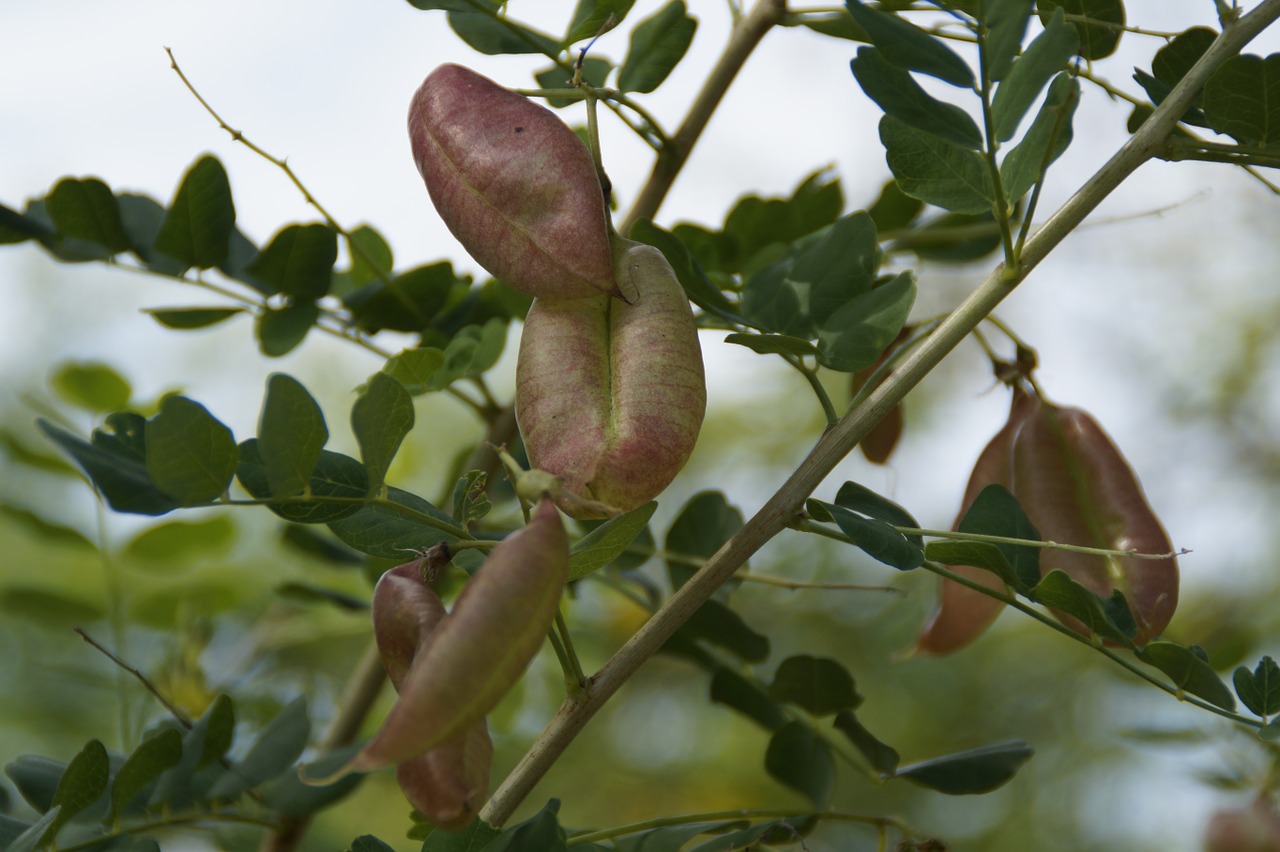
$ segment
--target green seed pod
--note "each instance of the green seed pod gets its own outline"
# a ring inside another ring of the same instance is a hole
[[[448,228],[482,267],[511,286],[534,297],[565,299],[618,293],[613,277],[604,194],[590,153],[577,135],[548,110],[466,68],[446,63],[433,70],[416,92],[409,113],[409,132],[414,158],[435,206]]]
[[[1014,440],[1012,491],[1045,541],[1151,554],[1172,553],[1171,541],[1144,496],[1140,483],[1114,443],[1086,412],[1038,400],[1034,411],[1025,419]],[[1040,562],[1042,575],[1059,568],[1094,593],[1108,598],[1115,589],[1122,593],[1139,627],[1134,641],[1141,646],[1162,633],[1172,617],[1177,604],[1179,581],[1176,558],[1150,559],[1094,556],[1051,549],[1043,552]],[[1059,614],[1063,623],[1081,632],[1088,632],[1075,620]]]
[[[950,653],[968,644],[987,629],[1005,606],[1002,602],[945,578],[940,578],[938,605],[917,639],[915,652],[939,655]],[[964,494],[960,511],[952,528],[956,529],[982,490],[989,485],[998,484],[1010,489],[1012,482],[1012,443],[1023,421],[1037,403],[1034,397],[1015,387],[1009,416],[1005,424],[983,450],[974,466]],[[961,565],[947,567],[954,572],[994,590],[1004,591],[1004,584],[994,573],[982,568]]]
[[[446,742],[459,739],[499,703],[535,655],[555,617],[568,569],[568,539],[556,509],[549,500],[542,500],[528,525],[496,546],[462,592],[453,609],[418,650],[403,677],[399,697],[381,729],[348,766],[347,770],[366,772],[408,761]]]
[[[492,756],[492,746],[485,721],[482,717],[462,733],[400,763],[396,770],[397,781],[409,802],[433,823],[443,828],[459,828],[469,823],[483,806],[488,789]],[[423,558],[387,571],[375,588],[372,610],[376,641],[384,667],[396,691],[400,692],[415,659],[434,639],[436,630],[448,616],[438,596],[422,581]]]
[[[626,512],[656,497],[685,465],[695,445],[705,411],[706,391],[700,345],[688,299],[661,251],[650,246],[618,239],[616,277],[623,289],[634,294],[631,305],[605,296],[577,301],[536,299],[525,320],[518,358],[515,409],[531,466],[563,478],[566,490]],[[561,508],[574,517],[600,517],[588,508],[561,500]]]

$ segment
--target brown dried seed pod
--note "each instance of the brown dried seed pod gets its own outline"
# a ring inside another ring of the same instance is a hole
[[[532,466],[563,478],[567,490],[626,512],[656,497],[685,465],[695,445],[705,411],[706,391],[700,345],[688,299],[661,251],[650,246],[618,240],[616,275],[623,288],[635,293],[632,305],[605,296],[581,300],[535,300],[524,323],[517,368],[516,414]],[[600,516],[581,506],[562,501],[561,508],[574,517]]]
[[[468,69],[447,63],[432,71],[415,94],[409,113],[409,132],[414,157],[434,205],[452,233],[486,270],[515,288],[535,297],[566,299],[618,292],[613,277],[604,195],[592,157],[580,138],[550,111]]]
[[[989,627],[1004,606],[1002,602],[945,578],[940,578],[938,603],[933,614],[919,635],[915,648],[917,652],[941,655],[955,651],[971,642]],[[960,511],[952,528],[956,529],[982,490],[993,483],[1010,488],[1012,481],[1012,443],[1025,417],[1032,412],[1036,402],[1034,397],[1015,387],[1009,416],[1005,424],[984,449],[976,462],[965,490]],[[970,566],[947,566],[950,570],[994,590],[1004,590],[1004,584],[996,575],[986,569]]]
[[[1172,553],[1171,541],[1148,502],[1133,471],[1110,438],[1086,412],[1038,400],[1034,412],[1025,419],[1014,441],[1012,490],[1043,539],[1061,543],[1151,554]],[[1096,594],[1107,597],[1116,589],[1123,594],[1138,625],[1135,642],[1141,646],[1160,634],[1172,618],[1178,599],[1179,576],[1176,559],[1142,559],[1127,557],[1102,557],[1051,549],[1043,552],[1040,561],[1042,575],[1059,568]],[[1087,632],[1076,620],[1059,614],[1062,621],[1080,632]]]

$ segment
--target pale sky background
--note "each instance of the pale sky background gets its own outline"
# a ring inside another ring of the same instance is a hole
[[[432,209],[409,154],[404,120],[410,95],[430,69],[447,60],[467,64],[506,85],[530,87],[539,58],[481,58],[450,33],[441,13],[421,13],[402,0],[225,0],[216,4],[165,0],[0,2],[0,202],[18,208],[66,175],[102,177],[111,187],[170,199],[184,170],[203,152],[215,152],[230,173],[240,228],[261,244],[286,223],[317,219],[285,176],[221,132],[169,69],[163,47],[171,47],[186,73],[227,121],[271,153],[286,157],[311,190],[343,225],[375,224],[395,248],[397,269],[452,256],[463,270],[479,271],[457,248]],[[1270,509],[1220,473],[1224,450],[1205,434],[1165,428],[1152,372],[1169,374],[1214,360],[1223,314],[1243,316],[1271,288],[1275,267],[1258,268],[1258,257],[1274,257],[1280,226],[1275,197],[1241,172],[1224,167],[1149,163],[1096,213],[1092,225],[1071,237],[999,312],[1041,353],[1040,379],[1052,399],[1090,409],[1124,449],[1178,545],[1196,550],[1182,565],[1188,587],[1273,568],[1244,535],[1223,536],[1225,517],[1240,529],[1272,523]],[[288,358],[269,361],[256,353],[246,321],[197,337],[162,329],[138,309],[215,303],[197,290],[97,266],[52,265],[37,249],[0,247],[0,405],[17,405],[16,395],[63,358],[106,360],[123,370],[144,398],[179,382],[242,435],[252,433],[264,375],[282,369],[311,382],[353,387],[380,366],[374,358],[313,338]],[[847,66],[856,46],[796,30],[773,31],[750,61],[657,218],[667,227],[681,219],[716,224],[741,194],[784,195],[815,169],[832,164],[842,179],[850,210],[870,204],[888,174],[876,132],[879,111],[857,90]],[[1004,394],[983,395],[991,382],[978,349],[968,344],[949,360],[932,387],[954,400],[942,423],[912,423],[897,461],[886,471],[850,459],[832,475],[829,488],[851,477],[904,501],[926,526],[949,526],[971,462],[1006,415]],[[773,409],[781,393],[803,393],[802,381],[780,365],[706,336],[711,406],[744,405]],[[1085,83],[1074,146],[1054,169],[1040,209],[1043,217],[1123,141],[1126,109]],[[693,2],[701,26],[692,51],[662,91],[642,101],[670,130],[726,37],[728,16],[723,2]],[[603,126],[605,161],[624,209],[651,167],[647,151],[614,121]],[[1158,31],[1213,23],[1212,0],[1129,1],[1129,20]],[[923,269],[919,313],[943,311],[979,281],[990,265],[963,270]],[[1133,93],[1132,67],[1148,67],[1157,40],[1125,37],[1121,56],[1098,64],[1097,72]],[[574,3],[512,0],[511,15],[559,33]],[[726,471],[715,480],[750,514],[778,483]],[[1188,808],[1161,808],[1172,830],[1196,832],[1210,807],[1204,788],[1187,779]],[[619,62],[627,50],[624,33],[603,39],[597,52]],[[1268,33],[1251,51],[1280,50],[1280,33]],[[659,8],[655,0],[638,0],[633,21]]]

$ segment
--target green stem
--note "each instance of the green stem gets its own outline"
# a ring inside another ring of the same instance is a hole
[[[502,825],[593,716],[607,701],[746,560],[793,521],[804,501],[855,445],[988,315],[1119,185],[1156,153],[1213,71],[1280,16],[1280,0],[1265,0],[1224,30],[1142,126],[1027,242],[1017,270],[1010,273],[998,266],[868,398],[821,437],[812,451],[755,515],[624,644],[593,678],[592,687],[580,700],[566,701],[483,809],[481,816],[494,825]],[[779,18],[782,8],[776,6],[767,19],[770,25]],[[659,201],[666,189],[656,192]]]
[[[474,538],[468,531],[450,522],[437,517],[411,508],[382,497],[341,497],[321,495],[313,495],[307,498],[222,498],[216,505],[243,506],[299,504],[357,505],[374,506],[394,511],[401,517],[420,522],[460,539],[467,540]]]
[[[1010,205],[1004,189],[997,158],[999,143],[995,127],[992,106],[992,82],[988,71],[987,38],[986,28],[979,25],[977,43],[978,47],[981,109],[986,144],[982,153],[990,176],[994,195],[992,207],[994,216],[999,228],[1007,268],[1016,269],[1018,264],[1018,255],[1015,247],[1010,220]]]
[[[806,366],[799,357],[783,356],[784,360],[801,373],[817,397],[823,410],[828,427],[836,423],[839,419],[839,414],[821,382],[817,369],[812,369]]]
[[[564,672],[566,685],[570,698],[574,698],[587,688],[588,681],[575,650],[567,622],[558,610],[555,617],[555,626],[551,633],[553,640],[558,632],[562,649],[561,665]]]

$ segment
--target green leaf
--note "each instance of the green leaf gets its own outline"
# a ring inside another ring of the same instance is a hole
[[[56,184],[45,200],[45,208],[61,239],[71,239],[100,248],[103,259],[132,250],[132,244],[123,224],[117,200],[109,187],[97,178],[79,179],[65,178]]]
[[[299,552],[324,561],[335,567],[344,567],[361,566],[365,561],[364,556],[334,540],[331,536],[320,532],[311,527],[298,524],[287,524],[281,535],[282,541]]]
[[[322,450],[311,477],[310,486],[312,500],[288,499],[277,500],[268,504],[268,508],[286,520],[298,523],[327,523],[360,511],[368,494],[368,476],[362,464],[346,455]],[[273,498],[257,439],[248,439],[240,445],[240,463],[235,473],[239,482],[255,499]],[[343,502],[318,502],[313,498],[337,498]]]
[[[345,295],[342,301],[352,313],[356,326],[371,333],[385,329],[412,332],[418,332],[428,328],[455,295],[469,287],[469,279],[458,277],[450,262],[443,261],[408,270],[388,280],[379,278]]]
[[[383,371],[397,381],[412,395],[418,395],[439,389],[432,378],[445,364],[445,353],[439,349],[425,347],[405,350],[389,359],[383,367]]]
[[[830,658],[821,658],[808,655],[798,655],[787,658],[778,666],[769,689],[769,697],[775,701],[788,702],[802,707],[817,716],[829,715],[858,705],[862,698],[857,694],[853,677],[838,661]]]
[[[736,852],[736,850],[755,850],[777,844],[790,845],[801,839],[802,835],[816,822],[816,818],[809,816],[797,816],[783,819],[765,821],[723,833],[690,849],[689,852]]]
[[[368,476],[370,496],[376,496],[383,488],[386,473],[404,438],[413,427],[415,415],[411,396],[400,383],[386,373],[378,372],[373,375],[354,403],[351,415],[352,427],[361,451],[361,456]]]
[[[193,330],[213,326],[233,317],[248,312],[243,308],[187,308],[185,309],[144,309],[144,312],[150,315],[164,327],[179,330]]]
[[[1124,645],[1132,646],[1137,627],[1122,593],[1115,589],[1110,598],[1102,598],[1083,586],[1061,570],[1054,569],[1047,574],[1027,595],[1033,599],[1059,612],[1067,614],[1080,621],[1090,634]]]
[[[1236,703],[1233,695],[1210,665],[1186,646],[1168,640],[1154,640],[1137,652],[1138,658],[1167,674],[1178,688],[1204,699],[1210,703],[1229,711],[1235,710]]]
[[[259,420],[257,448],[264,466],[270,495],[280,497],[289,497],[304,493],[310,481],[318,459],[329,435],[320,407],[301,383],[287,374],[275,373],[268,378],[266,394]]]
[[[557,816],[560,804],[559,799],[551,799],[543,809],[530,819],[504,829],[499,835],[484,846],[482,852],[557,852],[569,852],[564,829],[560,826]]]
[[[297,772],[288,771],[279,775],[257,788],[257,794],[265,805],[280,816],[293,817],[306,815],[320,810],[351,792],[365,777],[360,773],[349,773],[330,784],[320,785],[301,782]],[[319,777],[328,777],[349,763],[363,745],[357,744],[332,751],[308,764],[308,771]]]
[[[689,297],[698,307],[734,322],[741,320],[733,311],[733,305],[709,279],[680,239],[673,234],[660,228],[647,219],[641,219],[631,228],[630,238],[655,246],[662,251]]]
[[[62,365],[51,378],[51,384],[56,393],[64,400],[91,412],[104,412],[122,409],[128,405],[132,392],[129,382],[110,366],[99,362],[76,362]]]
[[[909,512],[898,504],[856,482],[847,481],[839,488],[835,501],[836,505],[867,516],[878,519],[895,526],[918,528],[919,524]],[[918,547],[923,544],[922,536],[911,535],[906,538]]]
[[[937,100],[925,92],[908,72],[888,62],[876,48],[862,47],[851,62],[853,74],[866,95],[884,110],[886,114],[923,133],[968,150],[976,151],[982,147],[982,135],[972,117],[957,106]]]
[[[1009,203],[1016,203],[1032,186],[1041,181],[1048,167],[1067,149],[1073,138],[1072,120],[1079,101],[1079,82],[1072,76],[1063,72],[1051,84],[1047,95],[1035,119],[1022,140],[1006,156],[1001,164],[1001,178]]]
[[[1248,709],[1255,714],[1264,717],[1280,712],[1280,667],[1271,656],[1263,656],[1252,672],[1243,666],[1236,669],[1233,675],[1233,681],[1237,694]]]
[[[652,501],[622,515],[612,518],[589,533],[573,545],[570,550],[568,580],[577,580],[611,563],[626,550],[645,528],[657,507],[657,503]]]
[[[523,25],[506,16],[470,11],[451,11],[448,16],[449,25],[464,42],[477,51],[486,55],[523,54],[541,54],[553,59],[560,53],[560,44],[557,39]]]
[[[733,333],[723,338],[726,343],[741,345],[759,354],[775,354],[799,357],[814,356],[818,354],[818,348],[808,341],[797,337],[775,334]]]
[[[473,12],[479,7],[494,9],[499,5],[493,0],[409,0],[409,4],[420,10],[438,10],[454,12]]]
[[[334,273],[334,282],[330,289],[338,295],[344,295],[372,281],[387,277],[394,267],[394,256],[391,248],[384,237],[370,225],[363,224],[348,233],[347,242],[350,259],[350,269],[342,273]]]
[[[1012,138],[1023,118],[1050,79],[1064,70],[1075,55],[1078,44],[1077,32],[1065,22],[1063,13],[1059,9],[1053,16],[1043,32],[1031,43],[996,90],[992,105],[996,136],[1002,142]]]
[[[96,551],[97,547],[88,537],[73,527],[54,522],[31,510],[14,506],[0,499],[0,517],[26,529],[29,533],[43,542]]]
[[[1086,60],[1102,59],[1114,53],[1122,33],[1125,20],[1124,0],[1038,0],[1037,7],[1041,23],[1047,23],[1055,11],[1060,8],[1069,15],[1090,20],[1073,22],[1079,37],[1078,54]]]
[[[693,496],[683,507],[667,533],[664,549],[669,553],[701,560],[708,559],[743,526],[742,512],[728,502],[724,494],[718,491],[703,491]],[[682,586],[697,569],[680,561],[668,560],[667,565],[673,589]]]
[[[829,798],[835,777],[834,759],[830,747],[806,722],[796,720],[788,723],[774,733],[770,740],[765,757],[765,768],[773,778],[804,795],[819,808],[824,807]]]
[[[787,723],[788,717],[784,710],[774,701],[760,684],[727,667],[719,667],[713,674],[710,685],[710,698],[712,702],[723,704],[740,712],[752,719],[768,730],[775,730]]]
[[[371,835],[363,835],[354,839],[348,848],[348,852],[396,852],[393,848],[379,839]]]
[[[986,30],[985,38],[980,44],[983,51],[987,78],[993,81],[1002,80],[1014,62],[1022,43],[1034,0],[984,0],[979,9],[980,21]]]
[[[196,766],[197,769],[223,757],[230,748],[234,737],[235,717],[233,704],[230,698],[224,694],[219,694],[200,721],[206,725]]]
[[[700,606],[663,647],[663,651],[699,658],[696,640],[702,640],[728,650],[746,662],[760,662],[768,657],[770,645],[769,637],[750,628],[740,615],[718,600],[712,599]]]
[[[300,344],[320,317],[320,309],[315,302],[305,301],[292,303],[279,308],[269,308],[259,315],[255,330],[261,352],[268,357],[280,357],[290,352]]]
[[[829,315],[818,331],[819,364],[840,372],[855,372],[873,365],[885,349],[898,336],[905,324],[915,300],[916,290],[913,273],[902,272],[890,281],[856,297]]]
[[[234,799],[243,793],[289,770],[305,750],[310,733],[310,722],[307,715],[306,697],[298,697],[292,701],[262,730],[252,746],[242,759],[234,763],[228,772],[219,778],[208,793],[210,799]]]
[[[123,193],[117,196],[116,201],[122,224],[131,244],[131,251],[151,270],[161,275],[180,276],[188,268],[187,264],[156,251],[154,245],[168,213],[159,202],[147,196]]]
[[[159,413],[148,422],[145,435],[146,469],[155,485],[183,506],[193,506],[213,501],[224,494],[234,477],[239,458],[237,446],[230,430],[213,416],[200,404],[180,395],[169,395],[162,400]]]
[[[950,49],[941,39],[888,12],[870,9],[857,0],[846,0],[845,4],[853,20],[866,34],[885,60],[900,68],[923,73],[959,87],[970,88],[974,87],[974,77],[967,63]]]
[[[1264,59],[1255,55],[1241,55],[1230,58],[1206,82],[1203,95],[1203,110],[1212,130],[1232,136],[1241,144],[1280,148],[1280,54],[1271,54]]]
[[[66,769],[66,764],[48,758],[32,755],[23,755],[5,766],[5,773],[10,779],[23,799],[38,812],[45,813],[53,806],[53,800],[59,781]]]
[[[460,526],[464,527],[473,521],[480,520],[488,514],[491,504],[486,489],[488,475],[480,470],[472,470],[464,474],[455,485],[451,500],[453,520]]]
[[[879,127],[881,140],[886,150],[886,160],[900,188],[908,195],[930,204],[958,213],[982,213],[991,211],[995,197],[991,174],[981,154],[915,128],[888,114],[881,119]]]
[[[206,155],[198,160],[185,175],[155,240],[154,249],[190,267],[204,269],[221,266],[228,258],[230,237],[234,229],[235,213],[228,177],[221,163],[214,156]]]
[[[231,518],[224,514],[198,521],[171,521],[143,531],[134,537],[125,547],[123,554],[127,560],[163,562],[167,569],[201,557],[217,556],[229,549],[236,535],[236,527]]]
[[[431,390],[442,390],[459,379],[483,374],[495,365],[504,348],[507,332],[507,325],[502,319],[489,319],[483,326],[469,326],[456,333],[444,350],[444,362],[440,369],[430,379]]]
[[[683,0],[671,0],[658,12],[641,22],[632,32],[627,56],[620,69],[618,80],[619,91],[649,93],[658,88],[684,56],[693,39],[698,23],[687,14]]]
[[[807,283],[809,295],[806,310],[819,327],[826,318],[870,292],[881,258],[874,222],[866,212],[859,211],[836,220],[821,239],[798,254],[787,276],[790,281]]]
[[[481,819],[476,819],[464,828],[453,831],[438,829],[432,831],[422,846],[422,852],[480,852],[501,834],[500,830]]]
[[[45,842],[45,835],[53,824],[60,819],[60,807],[47,812],[39,819],[17,837],[6,847],[5,852],[33,852],[38,849],[44,850],[50,848]]]
[[[909,570],[919,567],[924,557],[922,547],[895,530],[893,525],[875,517],[867,517],[841,506],[810,499],[805,505],[815,517],[830,517],[853,544],[875,559],[899,570]]]
[[[57,816],[42,835],[42,842],[53,842],[62,826],[97,801],[107,790],[110,774],[109,759],[105,748],[99,740],[91,740],[69,763],[59,781],[51,803],[51,813],[56,808]]]
[[[732,820],[734,821],[696,822],[662,826],[627,836],[614,841],[618,852],[677,852],[686,847],[689,841],[702,834],[715,833],[728,829],[749,826],[747,820]]]
[[[428,547],[440,541],[456,537],[455,528],[451,517],[422,498],[394,487],[388,487],[385,500],[358,508],[355,512],[328,522],[330,530],[344,543],[360,552],[379,557],[404,561],[406,554]]]
[[[604,87],[614,66],[608,59],[589,56],[582,61],[582,79],[586,84],[596,87]],[[554,65],[535,73],[535,79],[541,89],[562,89],[571,88],[571,76],[561,65]],[[554,110],[582,102],[582,97],[547,97],[547,103]],[[635,0],[621,0],[628,6]],[[593,0],[586,0],[579,6],[590,4]]]
[[[223,769],[215,763],[230,749],[234,732],[235,720],[232,703],[226,695],[219,695],[208,709],[183,736],[182,755],[178,763],[161,774],[151,798],[152,805],[160,805],[176,810],[186,808],[203,799],[209,785]],[[211,767],[209,772],[200,772],[204,767]]]
[[[70,456],[91,480],[114,511],[150,515],[162,515],[178,507],[179,503],[156,487],[147,473],[144,451],[141,441],[147,422],[137,414],[128,418],[112,415],[107,424],[131,432],[95,430],[91,444],[43,419],[37,420],[37,427],[54,443]]]
[[[330,226],[323,224],[295,225],[286,227],[276,234],[255,260],[246,267],[246,272],[269,284],[277,291],[299,300],[314,301],[327,294],[330,286],[332,271],[337,258],[337,234]]]
[[[983,489],[975,499],[957,527],[958,531],[963,533],[989,535],[1036,541],[1040,540],[1039,533],[1028,519],[1014,496],[1003,486],[992,484]],[[1003,579],[1017,591],[1025,594],[1040,581],[1039,548],[1026,545],[996,544],[1013,573],[1009,576],[1002,575]]]
[[[879,233],[901,230],[907,228],[923,210],[923,202],[905,194],[894,180],[890,180],[883,185],[880,195],[868,211]]]
[[[576,43],[596,36],[612,17],[612,27],[621,24],[634,4],[635,0],[579,0],[562,43],[566,48]],[[592,85],[601,85],[593,82]]]
[[[135,800],[144,789],[164,771],[178,764],[182,756],[182,736],[175,728],[167,728],[143,741],[128,758],[115,774],[111,790],[111,806],[108,819],[113,821],[120,818],[129,804]]]
[[[882,742],[869,732],[858,720],[852,710],[844,709],[837,713],[833,723],[835,728],[843,733],[864,757],[872,768],[883,775],[894,775],[900,760],[897,751]]]
[[[54,230],[50,223],[22,213],[0,204],[0,245],[18,244],[34,238],[45,243],[55,238]]]
[[[1007,584],[1012,585],[1017,582],[1016,574],[1003,552],[996,544],[985,542],[945,540],[936,540],[928,543],[925,547],[925,559],[950,566],[964,565],[983,568],[996,574]]]
[[[952,795],[961,795],[985,793],[998,788],[1010,780],[1033,753],[1033,749],[1020,739],[978,748],[908,765],[896,771],[894,777],[904,778],[918,785]]]

